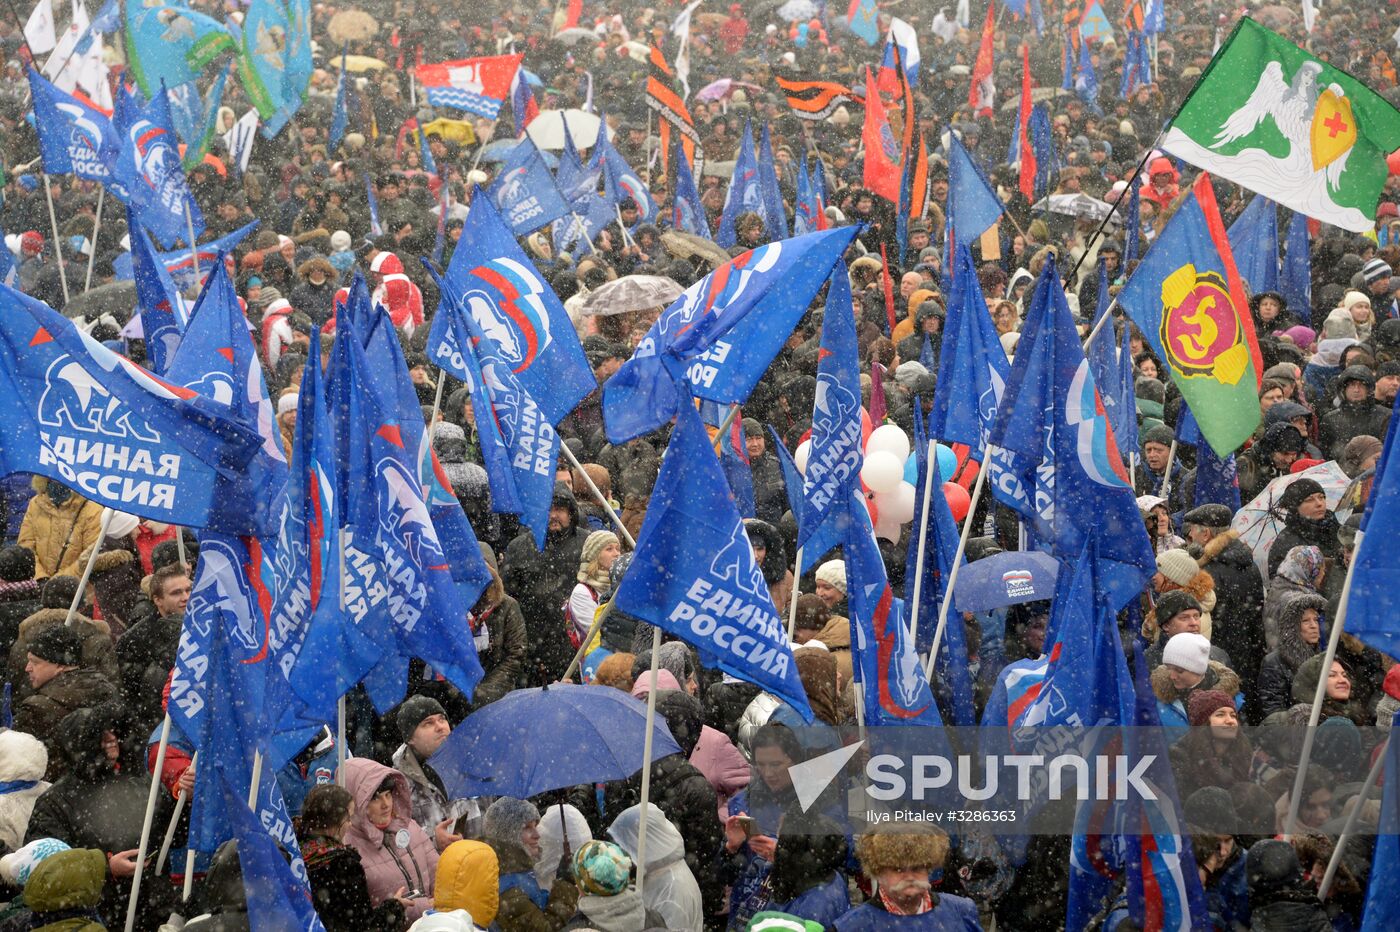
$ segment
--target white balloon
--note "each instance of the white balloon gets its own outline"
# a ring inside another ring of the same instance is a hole
[[[797,448],[793,457],[795,465],[799,472],[805,475],[805,471],[811,448],[811,440],[807,439],[802,441]]]
[[[893,491],[903,480],[903,462],[888,451],[877,451],[867,455],[860,475],[867,488],[877,493]]]
[[[911,521],[914,516],[916,497],[916,491],[913,485],[905,481],[901,481],[894,491],[883,495],[878,503],[879,511],[882,518],[888,513],[891,518],[897,520],[902,524]]]
[[[885,451],[891,453],[902,465],[909,456],[911,449],[910,441],[902,429],[894,424],[885,424],[873,430],[867,442],[865,450],[867,456],[878,451]]]
[[[875,526],[875,535],[897,545],[901,535],[902,524],[881,514],[880,519]]]

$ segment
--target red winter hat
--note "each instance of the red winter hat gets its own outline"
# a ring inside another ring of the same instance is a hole
[[[1400,700],[1400,664],[1395,664],[1390,669],[1383,681],[1383,689],[1384,693],[1394,699]]]
[[[36,231],[31,230],[21,234],[20,241],[21,248],[24,253],[34,255],[42,251],[45,242],[43,236]]]
[[[1220,690],[1206,690],[1194,692],[1187,698],[1187,708],[1189,724],[1193,726],[1205,726],[1213,712],[1223,707],[1235,708],[1232,696]]]

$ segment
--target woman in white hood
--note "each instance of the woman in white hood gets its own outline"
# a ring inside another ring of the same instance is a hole
[[[685,860],[684,840],[678,831],[656,804],[648,803],[643,888],[644,907],[664,918],[666,928],[680,932],[699,932],[703,927],[703,910],[700,889]],[[638,860],[641,806],[637,805],[623,811],[608,829],[608,834],[634,861]]]

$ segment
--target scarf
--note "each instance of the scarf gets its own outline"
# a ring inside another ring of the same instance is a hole
[[[4,795],[12,793],[21,792],[36,787],[40,781],[34,780],[13,780],[15,781],[0,782],[0,795]]]
[[[883,889],[878,891],[881,903],[885,910],[892,915],[901,916],[920,915],[931,911],[933,907],[931,892],[925,892],[920,902],[913,911],[906,912],[893,903],[886,895]]]

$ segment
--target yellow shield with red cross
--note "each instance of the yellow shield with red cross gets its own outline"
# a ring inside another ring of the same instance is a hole
[[[1311,158],[1314,171],[1320,171],[1347,152],[1356,143],[1357,131],[1350,101],[1329,88],[1319,96],[1310,127]]]

